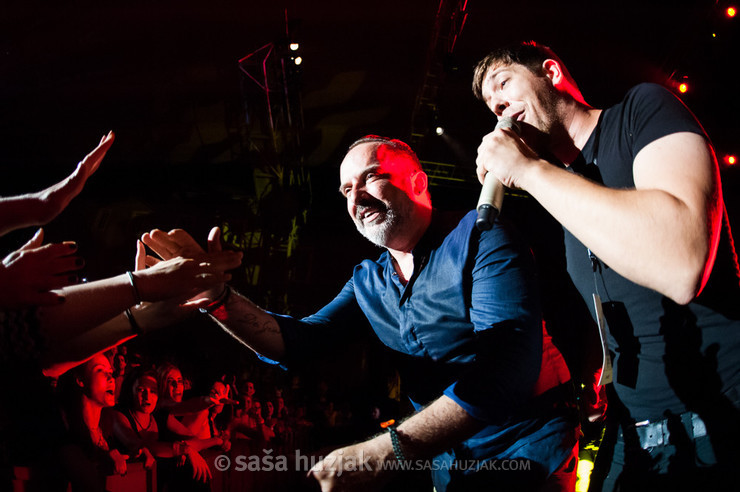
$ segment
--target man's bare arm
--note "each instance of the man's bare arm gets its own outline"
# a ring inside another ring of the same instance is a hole
[[[722,216],[718,169],[712,150],[702,135],[684,132],[668,135],[648,144],[636,156],[633,168],[635,189],[611,189],[556,167],[538,158],[518,137],[499,131],[485,137],[479,149],[478,168],[479,178],[487,171],[493,172],[505,185],[527,190],[567,229],[615,271],[634,282],[657,291],[680,303],[688,303],[700,292],[712,267],[717,247]]]
[[[280,328],[275,318],[248,299],[237,292],[233,291],[229,296],[225,304],[211,313],[212,318],[228,333],[238,341],[257,353],[277,361],[283,360],[285,356],[285,346]]]
[[[444,451],[462,442],[480,430],[484,424],[470,416],[466,411],[450,398],[443,396],[424,409],[410,417],[397,427],[401,448],[406,460],[430,459]],[[395,469],[387,463],[396,459],[389,433],[384,433],[370,440],[334,451],[312,469],[310,473],[320,484],[322,492],[346,490],[375,490],[390,477]],[[360,467],[359,463],[366,463],[368,467]]]

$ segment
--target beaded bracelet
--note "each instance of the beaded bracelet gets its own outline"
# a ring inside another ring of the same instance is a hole
[[[395,424],[395,420],[390,420],[380,424],[382,428],[387,428],[389,432],[392,446],[395,457],[397,462],[403,464],[406,460],[406,459],[400,444],[400,439]]]

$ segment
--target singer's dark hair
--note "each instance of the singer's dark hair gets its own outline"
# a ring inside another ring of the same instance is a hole
[[[416,154],[410,146],[404,142],[400,140],[382,136],[370,134],[371,135],[366,135],[355,141],[349,146],[345,155],[354,148],[361,144],[370,143],[379,143],[391,148],[410,157],[414,164],[416,170],[422,170],[422,167]]]
[[[499,66],[518,65],[524,66],[537,76],[543,75],[543,62],[548,59],[556,60],[560,65],[567,79],[575,86],[575,82],[567,71],[562,61],[552,49],[535,41],[524,41],[499,48],[489,53],[486,57],[479,61],[474,70],[472,90],[477,99],[483,100],[482,89],[485,76],[491,67]]]

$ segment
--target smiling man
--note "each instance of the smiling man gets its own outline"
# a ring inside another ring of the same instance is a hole
[[[614,362],[614,397],[610,396],[610,422],[621,425],[605,490],[724,490],[729,476],[737,474],[740,425],[740,287],[737,260],[725,210],[717,163],[709,139],[690,111],[671,93],[655,84],[641,84],[629,91],[621,103],[605,110],[589,107],[561,60],[547,47],[530,42],[496,50],[477,64],[472,89],[496,116],[518,119],[522,135],[499,129],[484,137],[478,151],[478,173],[481,180],[489,171],[507,186],[526,190],[564,226],[568,271],[595,319],[609,331],[609,345],[618,355]]]
[[[578,428],[567,367],[543,329],[532,259],[528,250],[504,223],[497,223],[491,231],[480,232],[474,227],[476,214],[445,214],[433,210],[426,177],[414,152],[401,141],[369,135],[352,144],[340,167],[340,191],[346,199],[348,212],[360,233],[385,250],[378,259],[362,261],[337,297],[318,312],[301,320],[265,312],[237,293],[227,293],[213,303],[210,312],[235,338],[264,356],[294,367],[341,348],[348,339],[363,335],[362,320],[367,318],[374,332],[396,358],[404,385],[417,412],[395,427],[367,441],[334,451],[311,471],[323,490],[372,490],[401,469],[431,469],[436,490],[539,490],[546,484],[552,490],[573,490],[575,478],[575,456]],[[195,244],[182,230],[169,233],[154,231],[142,239],[160,254],[184,253]]]

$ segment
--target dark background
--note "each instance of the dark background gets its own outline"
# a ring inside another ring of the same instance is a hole
[[[112,2],[108,0],[7,1],[0,9],[0,196],[38,190],[66,176],[107,130],[115,130],[117,139],[97,174],[65,212],[46,228],[49,240],[77,240],[88,264],[84,274],[91,280],[132,268],[135,238],[152,227],[183,227],[203,241],[210,226],[227,224],[239,233],[257,230],[276,239],[270,249],[247,249],[250,269],[237,273],[235,282],[264,306],[305,315],[333,296],[349,276],[353,263],[376,251],[355,233],[338,192],[337,168],[347,144],[368,132],[409,139],[416,100],[424,83],[438,2],[431,0],[357,2],[335,1],[178,0]],[[600,108],[618,102],[629,87],[644,80],[671,86],[685,74],[693,89],[682,97],[703,123],[720,156],[738,152],[737,20],[724,17],[722,1],[533,1],[503,2],[468,0],[465,23],[436,80],[435,115],[446,130],[444,138],[427,135],[416,146],[422,160],[454,165],[463,182],[434,181],[434,202],[449,207],[474,207],[478,187],[473,178],[475,151],[481,136],[492,130],[495,119],[470,92],[473,65],[496,45],[534,38],[554,48],[569,67],[590,104]],[[301,44],[302,65],[292,90],[300,94],[303,120],[299,157],[289,164],[307,179],[297,193],[275,194],[259,201],[264,163],[251,147],[249,113],[264,104],[236,62],[266,44],[285,41],[287,11],[290,36]],[[727,207],[736,209],[737,169],[722,167]],[[290,254],[281,249],[295,216],[301,216],[296,245]],[[4,253],[18,247],[33,231],[10,233],[1,243]]]

